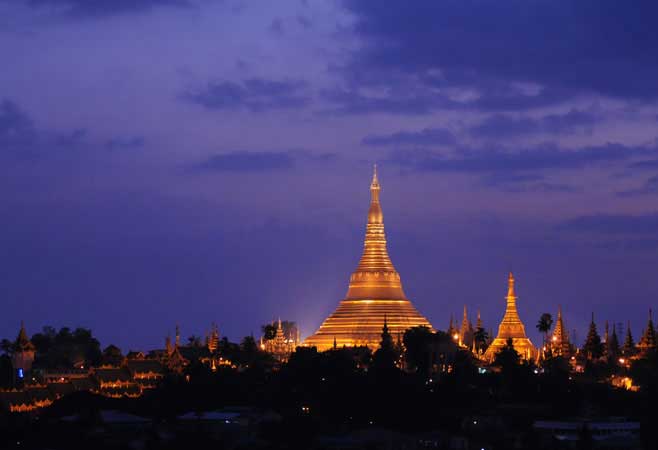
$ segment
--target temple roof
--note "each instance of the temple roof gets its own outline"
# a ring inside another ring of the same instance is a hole
[[[14,351],[34,351],[35,348],[28,336],[23,321],[21,321],[21,327],[18,335],[16,340],[14,344]]]
[[[126,361],[126,365],[130,372],[134,374],[147,373],[153,373],[160,374],[164,373],[164,367],[160,361],[152,359],[137,359],[135,360],[130,360]]]

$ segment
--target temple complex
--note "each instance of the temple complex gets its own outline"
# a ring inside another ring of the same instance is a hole
[[[536,349],[526,334],[524,326],[519,316],[516,304],[516,298],[514,286],[515,280],[511,271],[508,278],[508,293],[506,299],[506,312],[499,326],[498,335],[487,349],[484,355],[484,359],[488,361],[493,361],[497,353],[507,345],[508,339],[512,339],[514,349],[520,354],[523,359],[530,360],[536,356]]]
[[[291,354],[300,343],[299,334],[298,330],[296,336],[289,335],[285,335],[281,320],[280,318],[277,323],[274,337],[271,339],[265,339],[261,336],[260,345],[261,349],[271,354],[278,362],[286,362]]]
[[[317,347],[320,351],[332,348],[335,341],[337,346],[367,346],[371,348],[377,348],[381,339],[381,325],[386,317],[389,330],[392,335],[402,334],[407,329],[417,326],[425,326],[432,329],[430,322],[416,310],[403,291],[400,276],[394,267],[387,252],[382,209],[379,198],[380,186],[375,169],[370,189],[371,201],[368,216],[363,254],[355,271],[351,276],[347,293],[336,309],[322,324],[316,333],[306,339],[303,345]]]

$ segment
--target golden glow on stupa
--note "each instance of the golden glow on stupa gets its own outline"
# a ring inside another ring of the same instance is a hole
[[[517,299],[514,286],[515,282],[513,274],[510,271],[508,279],[508,293],[506,299],[506,312],[499,326],[498,335],[486,350],[484,358],[489,361],[493,361],[496,355],[502,348],[506,346],[509,338],[512,339],[514,349],[520,354],[523,359],[532,359],[536,354],[536,350],[529,338],[526,335],[524,326],[519,316],[516,304]]]
[[[379,199],[380,187],[375,166],[371,187],[371,200],[368,216],[363,254],[356,269],[350,278],[349,287],[345,298],[339,304],[337,308],[322,324],[316,333],[306,339],[303,345],[317,347],[320,351],[332,348],[335,342],[338,347],[364,345],[374,348],[378,347],[385,319],[391,335],[396,336],[409,328],[422,325],[432,329],[431,323],[421,315],[406,297],[402,287],[400,276],[393,266],[387,252],[382,210]]]

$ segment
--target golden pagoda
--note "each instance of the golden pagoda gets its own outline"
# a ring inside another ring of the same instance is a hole
[[[363,254],[357,268],[351,276],[347,293],[336,309],[322,324],[317,332],[304,341],[304,346],[315,346],[321,351],[338,346],[360,346],[365,345],[371,348],[377,348],[381,339],[382,323],[386,320],[391,335],[402,334],[405,330],[417,326],[425,326],[433,330],[429,321],[421,315],[406,297],[403,291],[400,276],[393,266],[387,252],[382,210],[379,199],[380,188],[375,167],[370,189],[371,195]]]
[[[514,349],[520,354],[522,358],[528,360],[533,359],[536,354],[536,350],[529,338],[526,335],[524,326],[519,317],[516,305],[516,299],[514,287],[515,279],[510,271],[508,279],[508,293],[506,299],[506,312],[499,326],[498,335],[486,350],[484,358],[489,361],[493,361],[497,353],[506,346],[509,338],[512,339]]]

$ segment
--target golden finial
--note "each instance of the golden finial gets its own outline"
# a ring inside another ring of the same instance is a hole
[[[373,169],[373,176],[371,184],[371,189],[379,189],[380,187],[378,180],[377,173],[377,166],[375,162]]]
[[[510,270],[508,278],[508,297],[515,297],[515,293],[514,286],[515,280],[512,272]]]

